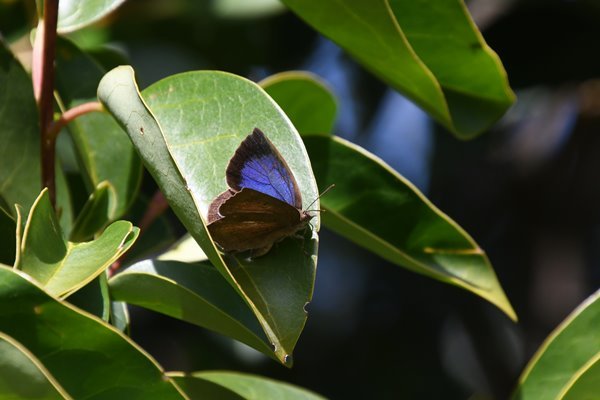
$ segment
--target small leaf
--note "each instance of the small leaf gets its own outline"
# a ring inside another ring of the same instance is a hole
[[[314,74],[300,71],[293,71],[272,75],[259,83],[263,88],[282,108],[290,119],[300,134],[328,134],[332,132],[335,121],[337,108],[337,101],[330,89]]]
[[[600,326],[600,290],[598,290],[578,307],[552,332],[529,362],[520,378],[513,400],[545,399],[591,399],[597,397],[600,379],[600,336],[597,331]]]
[[[485,253],[465,231],[437,208],[409,182],[381,160],[359,147],[339,138],[312,135],[304,138],[321,190],[334,183],[335,188],[322,197],[321,203],[324,208],[323,221],[330,229],[391,262],[411,270],[466,289],[482,297],[498,307],[512,319],[517,318],[501,287]]]
[[[59,226],[46,189],[44,189],[32,207],[26,224],[22,241],[20,258],[18,268],[35,279],[51,294],[59,296],[67,295],[84,286],[97,276],[121,256],[136,240],[139,230],[126,221],[118,221],[112,224],[94,241],[76,244],[66,241]]]
[[[58,25],[57,29],[59,33],[68,33],[80,29],[93,23],[101,19],[113,11],[122,4],[126,0],[63,0],[59,2]]]
[[[189,263],[192,262],[206,261],[208,258],[191,235],[186,234],[175,243],[166,251],[158,257],[159,260],[168,261],[166,260],[185,262]]]
[[[463,1],[442,1],[358,0],[350,1],[328,0],[282,0],[286,5],[317,30],[341,46],[359,62],[381,79],[411,99],[442,124],[461,138],[470,138],[487,129],[502,116],[514,100],[514,95],[508,84],[506,74],[497,55],[488,47],[470,17]]]
[[[145,90],[141,99],[130,67],[118,67],[107,74],[99,84],[98,97],[125,128],[148,169],[158,184],[173,210],[216,267],[253,310],[281,362],[290,364],[291,354],[306,321],[304,306],[311,299],[315,277],[319,219],[313,218],[314,228],[308,230],[302,241],[290,238],[278,243],[267,255],[250,260],[230,255],[222,258],[208,234],[205,220],[210,202],[220,193],[227,189],[225,178],[226,165],[241,141],[256,127],[261,128],[283,155],[295,175],[306,207],[317,197],[317,189],[308,158],[299,136],[284,113],[262,89],[252,82],[231,74],[209,71],[190,72],[173,76],[156,83]]]
[[[203,372],[195,372],[191,374],[186,374],[175,372],[169,372],[168,374],[182,389],[187,394],[192,398],[217,398],[209,396],[215,393],[218,387],[227,390],[240,397],[217,397],[219,398],[253,400],[274,399],[297,400],[324,400],[325,398],[302,388],[286,383],[254,375],[233,372],[221,371],[207,371]],[[232,396],[225,392],[218,392],[220,396]]]
[[[98,400],[119,398],[138,399],[179,399],[183,398],[171,380],[166,378],[164,373],[153,359],[127,337],[101,320],[47,294],[24,274],[14,269],[0,266],[0,331],[18,342],[43,364],[43,368],[75,399],[93,398]]]
[[[205,263],[189,264],[173,261],[145,260],[133,265],[123,272],[110,279],[109,284],[110,292],[113,299],[144,307],[215,331],[239,340],[268,355],[273,356],[272,350],[256,319],[249,308],[235,291],[212,265]]]
[[[126,134],[112,117],[107,112],[94,112],[79,117],[68,125],[68,131],[73,141],[88,192],[92,193],[107,181],[112,189],[104,194],[111,206],[107,209],[109,222],[123,216],[130,207],[138,193],[142,175],[142,165]],[[56,87],[64,111],[80,104],[96,100],[97,86],[105,71],[89,56],[63,37],[58,39],[56,54]],[[78,241],[81,237],[72,240]]]
[[[114,214],[115,207],[114,200],[116,196],[114,189],[109,182],[103,181],[98,185],[94,191],[89,197],[76,219],[70,234],[70,240],[76,242],[80,242],[91,239],[96,233],[101,231],[109,222]]]
[[[39,359],[38,359],[19,343],[12,338],[0,332],[0,398],[7,400],[53,400],[72,399],[64,390],[51,376]]]

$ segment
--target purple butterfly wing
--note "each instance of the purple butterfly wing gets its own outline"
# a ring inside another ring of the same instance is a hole
[[[298,209],[302,209],[302,200],[298,186],[292,173],[282,156],[274,146],[259,129],[255,128],[253,132],[242,142],[231,159],[226,171],[227,183],[234,191],[239,191],[243,188],[249,188],[276,198]]]

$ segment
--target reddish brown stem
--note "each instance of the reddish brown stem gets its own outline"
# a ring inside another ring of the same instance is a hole
[[[85,114],[93,112],[102,112],[104,109],[101,103],[97,102],[87,102],[74,107],[66,111],[61,115],[59,119],[51,123],[50,127],[48,131],[48,139],[55,140],[60,131],[67,125],[78,117]]]
[[[39,119],[41,135],[41,162],[42,188],[47,187],[52,204],[55,205],[55,139],[49,134],[53,116],[54,65],[57,23],[58,15],[58,0],[44,0],[44,17],[41,48],[39,92],[38,104],[39,108]]]

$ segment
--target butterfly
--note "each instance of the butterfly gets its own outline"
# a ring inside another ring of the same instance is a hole
[[[208,215],[208,229],[215,242],[226,252],[237,252],[252,251],[252,258],[266,254],[275,243],[305,228],[313,216],[302,210],[302,199],[298,185],[287,163],[273,144],[260,129],[256,128],[241,143],[230,160],[226,170],[226,179],[229,189],[217,196],[210,204]]]

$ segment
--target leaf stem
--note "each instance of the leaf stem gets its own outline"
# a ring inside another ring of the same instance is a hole
[[[50,127],[53,119],[54,101],[53,97],[54,85],[54,69],[55,49],[57,32],[58,8],[59,0],[44,0],[44,11],[42,28],[41,51],[39,83],[39,87],[36,87],[36,94],[40,93],[38,99],[40,129],[41,133],[41,164],[42,188],[47,187],[49,192],[51,202],[55,207],[55,137],[50,136]]]
[[[88,102],[76,106],[66,111],[60,116],[58,120],[51,122],[48,131],[48,139],[56,140],[57,136],[61,130],[67,125],[78,117],[85,114],[93,112],[101,112],[105,110],[100,102]]]

